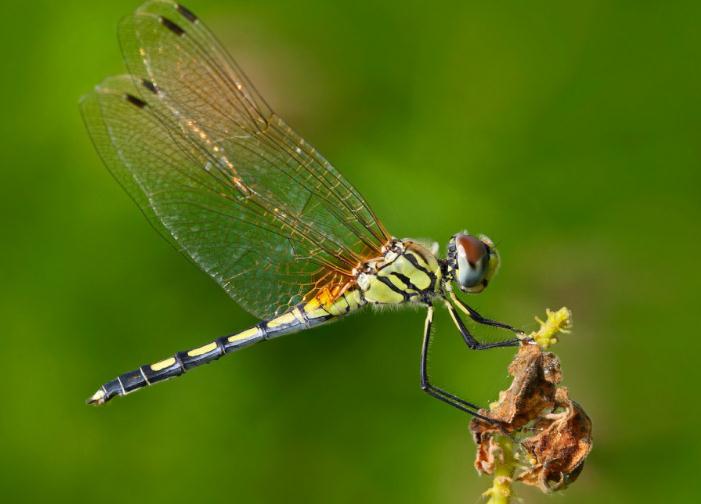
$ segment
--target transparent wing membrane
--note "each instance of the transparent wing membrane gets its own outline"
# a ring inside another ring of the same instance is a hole
[[[82,101],[84,118],[97,149],[115,178],[122,184],[157,229],[219,283],[240,305],[259,318],[268,318],[324,287],[348,282],[352,268],[365,258],[377,255],[390,237],[362,197],[325,159],[275,115],[207,29],[191,12],[176,4],[161,1],[147,3],[120,24],[119,37],[130,75],[107,79]]]

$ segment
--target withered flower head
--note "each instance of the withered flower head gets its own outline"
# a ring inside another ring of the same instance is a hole
[[[499,422],[493,423],[477,418],[473,419],[470,426],[475,441],[478,446],[475,467],[482,474],[494,474],[498,467],[502,467],[500,474],[504,473],[503,467],[508,467],[508,477],[539,488],[545,492],[563,489],[577,478],[591,449],[591,422],[581,406],[569,399],[567,388],[558,386],[562,378],[559,361],[553,353],[543,351],[537,344],[523,344],[509,367],[509,374],[514,377],[509,389],[500,393],[499,401],[490,405],[489,411],[481,409],[480,413]]]

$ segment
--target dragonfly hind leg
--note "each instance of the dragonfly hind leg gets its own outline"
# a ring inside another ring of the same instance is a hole
[[[429,378],[427,361],[430,342],[433,313],[433,306],[429,304],[425,324],[421,355],[421,365],[420,370],[422,390],[431,396],[460,410],[487,421],[492,422],[496,421],[479,413],[480,407],[473,403],[464,400],[442,389],[431,384]]]

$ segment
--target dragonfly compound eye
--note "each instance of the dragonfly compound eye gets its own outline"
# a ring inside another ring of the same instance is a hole
[[[499,257],[491,241],[486,237],[478,237],[461,233],[455,236],[455,262],[456,274],[455,279],[462,291],[475,293],[480,292],[485,288],[498,267]]]

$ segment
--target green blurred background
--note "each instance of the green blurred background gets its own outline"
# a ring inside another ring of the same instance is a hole
[[[395,236],[431,237],[443,244],[460,229],[489,233],[501,249],[503,269],[486,293],[471,300],[486,315],[529,328],[545,307],[571,306],[576,330],[556,347],[571,394],[593,417],[595,446],[580,480],[562,496],[544,497],[529,488],[518,489],[525,502],[676,502],[698,495],[693,479],[698,465],[698,274],[700,86],[699,2],[503,2],[499,4],[398,2],[281,2],[192,0],[188,5],[222,37],[274,108],[334,163],[363,193]],[[471,468],[474,451],[464,416],[424,395],[419,389],[418,366],[423,313],[411,310],[360,314],[340,323],[256,347],[170,383],[96,409],[82,403],[100,383],[130,369],[254,323],[218,287],[159,238],[99,162],[81,122],[77,99],[106,75],[123,72],[115,31],[118,19],[139,5],[133,1],[65,1],[4,2],[0,204],[2,224],[0,314],[3,398],[0,407],[0,490],[3,502],[349,502],[473,503],[490,483]],[[443,311],[439,310],[432,363],[436,382],[486,404],[506,384],[510,351],[468,352]]]

